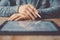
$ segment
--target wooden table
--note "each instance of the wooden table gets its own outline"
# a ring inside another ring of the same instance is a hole
[[[28,36],[24,35],[2,35],[1,37],[0,35],[0,40],[60,40],[60,35],[53,36],[51,35],[52,36],[48,35],[47,36],[41,35],[33,35],[35,36],[31,35],[26,35]],[[51,20],[55,22],[59,27],[60,25],[60,18],[57,18],[53,19],[48,19],[46,20]],[[1,24],[2,22],[1,21],[4,21],[8,19],[9,18],[2,17],[4,18],[0,17],[0,22]]]

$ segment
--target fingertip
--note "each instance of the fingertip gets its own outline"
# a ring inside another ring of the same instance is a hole
[[[10,19],[10,18],[6,20],[8,21],[13,21]]]

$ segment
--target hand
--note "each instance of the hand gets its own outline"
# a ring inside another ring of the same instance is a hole
[[[15,21],[24,19],[25,21],[25,19],[32,20],[37,19],[35,18],[40,17],[41,18],[39,14],[38,13],[37,9],[36,8],[29,4],[21,6],[19,8],[19,13],[14,14],[8,19],[12,21],[12,20],[16,20]]]
[[[23,16],[21,12],[21,14],[17,13],[14,14],[7,20],[11,21],[15,20],[13,21],[25,20],[30,20],[30,17],[28,17],[24,15]]]
[[[42,17],[38,14],[38,11],[33,5],[29,4],[25,5],[23,5],[19,7],[19,13],[21,13],[26,16],[28,16],[33,20],[37,18],[37,17],[41,17],[40,18]]]

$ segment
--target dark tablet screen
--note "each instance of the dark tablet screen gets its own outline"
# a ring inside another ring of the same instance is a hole
[[[18,31],[20,32],[23,31],[58,31],[57,25],[56,27],[53,23],[54,22],[48,21],[10,21],[6,23],[1,29],[1,31],[11,31],[9,32],[14,31],[12,32],[16,31],[14,32]]]

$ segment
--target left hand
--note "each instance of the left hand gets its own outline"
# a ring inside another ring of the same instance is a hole
[[[15,14],[14,14],[7,20],[11,21],[15,20],[13,21],[25,20],[31,20],[30,17],[17,13]]]

